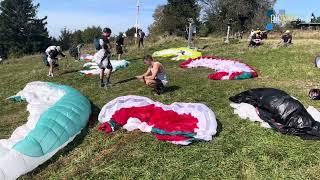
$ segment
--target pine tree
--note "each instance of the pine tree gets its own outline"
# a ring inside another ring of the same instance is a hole
[[[68,50],[72,45],[73,35],[71,31],[65,28],[61,31],[61,35],[59,37],[59,44],[63,50]]]
[[[0,49],[5,54],[9,53],[15,55],[29,54],[45,50],[50,42],[48,32],[46,27],[47,23],[46,24],[47,17],[40,19],[36,17],[39,4],[34,5],[32,0],[3,0],[0,4],[0,47],[3,49]]]

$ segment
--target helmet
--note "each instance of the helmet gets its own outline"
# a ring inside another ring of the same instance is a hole
[[[287,30],[286,29],[285,34],[290,34],[290,32],[291,31]]]
[[[103,33],[107,33],[111,34],[112,32],[110,28],[104,28],[103,31]]]
[[[126,38],[127,37],[126,33],[123,33],[123,37]]]
[[[61,52],[61,47],[59,46],[57,46],[56,49],[58,52]]]

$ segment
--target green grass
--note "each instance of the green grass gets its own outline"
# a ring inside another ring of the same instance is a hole
[[[177,62],[166,60],[161,60],[168,72],[171,86],[176,90],[160,96],[153,96],[152,91],[135,80],[112,88],[108,90],[100,89],[98,77],[87,78],[80,76],[78,72],[64,73],[52,79],[46,77],[47,70],[43,65],[40,57],[36,56],[25,57],[17,60],[13,63],[0,66],[0,138],[8,138],[14,129],[25,122],[28,116],[25,103],[16,104],[3,100],[7,97],[15,94],[31,81],[53,81],[74,87],[82,92],[94,103],[94,115],[98,114],[103,105],[117,97],[127,95],[136,95],[145,96],[164,103],[183,102],[197,102],[204,103],[215,112],[219,123],[219,134],[210,142],[203,142],[184,147],[174,145],[164,142],[157,141],[152,135],[139,132],[127,132],[121,130],[112,134],[105,134],[97,131],[98,122],[89,127],[73,142],[46,163],[34,171],[22,177],[21,179],[285,179],[320,179],[320,142],[314,141],[304,141],[296,137],[282,135],[270,129],[263,129],[257,124],[241,120],[235,115],[229,106],[228,97],[250,88],[265,87],[279,88],[298,98],[306,105],[310,105],[320,108],[320,104],[308,99],[307,94],[310,88],[319,87],[318,79],[320,71],[314,67],[313,58],[319,53],[320,40],[298,39],[292,47],[286,48],[279,48],[274,45],[277,41],[269,40],[263,47],[251,49],[247,48],[246,42],[229,45],[222,44],[222,39],[211,39],[204,41],[197,41],[198,47],[207,44],[211,46],[203,54],[241,59],[258,70],[259,78],[242,81],[209,81],[206,76],[213,71],[206,69],[180,69]],[[132,62],[129,68],[116,72],[112,78],[114,82],[143,73],[146,67],[142,64],[141,57],[146,54],[165,48],[178,47],[186,44],[180,40],[163,40],[147,47],[142,53],[130,47],[125,57]],[[82,64],[72,62],[69,71],[81,69]],[[63,68],[61,72],[67,70]]]

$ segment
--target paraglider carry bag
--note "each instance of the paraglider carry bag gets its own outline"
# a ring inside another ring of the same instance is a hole
[[[49,66],[49,63],[47,59],[49,57],[45,54],[43,54],[43,63],[47,66]]]
[[[100,39],[99,38],[95,38],[94,41],[94,46],[97,51],[99,51],[101,48],[100,41],[99,43]]]

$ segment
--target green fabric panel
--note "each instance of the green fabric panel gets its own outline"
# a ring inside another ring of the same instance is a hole
[[[152,131],[151,132],[156,134],[163,135],[179,135],[184,136],[190,138],[194,138],[194,134],[192,133],[182,132],[176,131],[172,132],[168,132],[157,128],[152,128]]]
[[[47,83],[55,88],[61,89],[65,91],[65,95],[54,105],[42,114],[35,128],[27,135],[25,139],[17,143],[13,148],[17,151],[25,155],[32,157],[40,157],[45,155],[55,150],[61,146],[65,143],[72,137],[79,133],[86,125],[88,121],[89,117],[91,113],[91,105],[88,99],[76,90],[70,87],[56,84],[52,83]]]
[[[241,80],[246,79],[253,78],[253,77],[252,73],[247,72],[243,72],[240,76],[235,77],[235,80]]]

